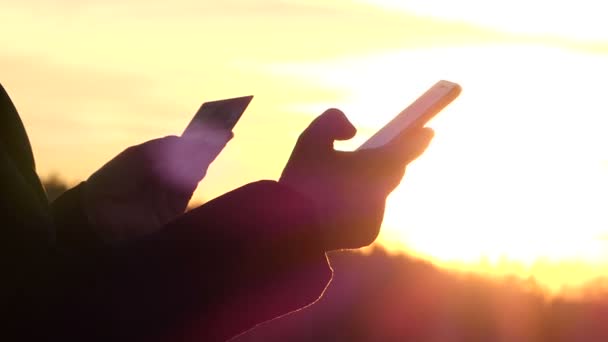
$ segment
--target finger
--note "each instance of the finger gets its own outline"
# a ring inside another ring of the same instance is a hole
[[[433,136],[433,131],[429,129],[425,128],[409,132],[407,137],[401,140],[379,148],[361,150],[351,153],[356,153],[356,167],[366,173],[371,178],[388,180],[393,178],[395,182],[391,181],[389,183],[398,183],[403,176],[404,171],[407,164],[418,157],[426,148],[430,142]]]
[[[353,137],[356,133],[356,129],[343,113],[343,112],[337,109],[329,109],[313,121],[302,134],[300,137],[300,142],[308,146],[321,146],[333,148],[333,142],[336,140],[347,140]]]
[[[203,177],[207,169],[210,165],[224,149],[229,141],[235,136],[231,131],[223,130],[209,130],[206,135],[195,138],[189,137],[182,137],[181,150],[175,153],[181,156],[180,164],[185,168],[190,168],[194,174],[201,174],[197,178],[198,182]]]
[[[155,148],[152,152],[154,157],[154,163],[156,167],[157,178],[161,179],[172,188],[179,189],[180,192],[186,193],[193,192],[197,185],[204,177],[210,165],[222,151],[226,145],[234,135],[231,131],[219,129],[206,129],[204,135],[190,135],[179,137],[167,137],[158,139]]]
[[[386,148],[367,149],[351,152],[339,152],[338,155],[350,159],[350,168],[351,172],[356,172],[367,181],[377,184],[377,191],[384,194],[386,196],[392,189],[398,185],[404,175],[406,163],[403,158],[392,150],[385,147]],[[352,158],[348,156],[356,156]]]
[[[384,157],[388,159],[387,161],[393,160],[398,163],[406,164],[418,158],[426,149],[429,145],[434,135],[434,131],[429,128],[417,128],[419,129],[410,130],[398,138],[382,149],[384,149],[383,153]]]
[[[185,145],[194,146],[224,147],[234,136],[233,132],[229,130],[222,129],[208,128],[201,129],[195,134],[191,134],[184,136],[180,138]]]
[[[211,132],[210,133],[209,139],[207,139],[207,141],[216,146],[224,146],[234,137],[234,133],[232,131],[226,130],[215,130]]]

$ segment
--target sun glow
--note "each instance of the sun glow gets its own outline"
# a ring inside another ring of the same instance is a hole
[[[392,250],[405,250],[449,267],[500,275],[504,274],[533,275],[540,284],[554,290],[566,286],[579,286],[605,274],[604,270],[608,265],[608,173],[605,166],[608,159],[607,112],[603,94],[608,73],[606,56],[574,52],[559,48],[524,45],[497,46],[487,45],[467,48],[424,49],[304,67],[278,66],[279,71],[319,79],[349,94],[340,105],[355,124],[361,128],[358,138],[338,146],[344,149],[352,149],[437,80],[442,78],[458,82],[464,87],[461,96],[429,124],[436,130],[436,136],[429,150],[409,168],[405,181],[389,200],[380,242]]]

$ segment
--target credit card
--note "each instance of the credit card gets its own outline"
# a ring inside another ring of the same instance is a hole
[[[251,101],[254,96],[246,96],[242,97],[221,100],[203,103],[200,108],[182,134],[182,136],[192,134],[196,134],[203,129],[221,129],[231,131],[236,124]]]

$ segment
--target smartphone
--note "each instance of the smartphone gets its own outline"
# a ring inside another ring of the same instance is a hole
[[[457,84],[449,81],[441,80],[430,88],[415,101],[401,112],[392,120],[360,146],[357,150],[376,148],[383,146],[402,134],[409,129],[417,127],[422,127],[432,118],[457,97],[461,91],[461,87]]]
[[[254,96],[245,96],[241,97],[221,100],[203,103],[195,115],[182,134],[182,136],[197,134],[206,129],[218,129],[231,131],[234,127],[244,112]]]

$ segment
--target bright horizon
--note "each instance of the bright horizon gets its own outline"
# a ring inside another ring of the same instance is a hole
[[[337,144],[341,149],[352,149],[440,78],[461,83],[463,94],[431,123],[437,134],[429,150],[409,168],[403,183],[390,198],[380,243],[393,251],[405,251],[448,267],[490,274],[533,275],[552,290],[581,284],[608,273],[608,151],[608,104],[604,101],[608,77],[608,28],[604,28],[601,3],[590,1],[552,3],[547,1],[498,3],[469,0],[455,4],[448,1],[229,1],[220,2],[183,0],[168,5],[137,0],[131,2],[62,0],[52,6],[41,0],[29,0],[3,5],[2,30],[9,33],[0,37],[0,79],[19,109],[33,144],[40,176],[57,172],[72,183],[81,181],[124,148],[160,136],[180,133],[202,101],[252,94],[256,97],[235,130],[235,138],[212,168],[195,195],[197,200],[210,199],[252,180],[277,178],[300,131],[327,107],[340,107],[360,130],[352,142]]]

